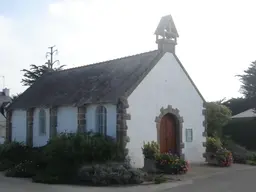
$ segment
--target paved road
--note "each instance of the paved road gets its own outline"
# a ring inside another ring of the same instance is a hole
[[[192,181],[192,184],[183,185],[181,186],[169,189],[163,190],[161,191],[182,192],[207,192],[205,191],[212,192],[240,192],[255,191],[256,181],[255,179],[256,175],[256,169],[251,169],[249,170],[237,171],[235,172],[222,174],[213,176],[209,178],[201,179],[197,179]]]
[[[222,191],[229,192],[244,192],[251,191],[255,190],[255,186],[256,182],[255,178],[256,176],[256,169],[248,169],[250,170],[237,171],[233,171],[220,174],[206,178],[202,178],[198,179],[183,181],[179,183],[169,183],[157,185],[127,187],[123,188],[115,187],[109,187],[105,188],[97,187],[89,187],[69,186],[65,186],[47,185],[31,183],[29,180],[15,179],[11,178],[7,178],[0,174],[0,192],[44,192],[82,192],[86,191],[91,192],[111,192],[115,191],[124,192],[184,192],[203,192],[207,191],[212,192],[218,192]],[[174,187],[178,184],[179,186]]]

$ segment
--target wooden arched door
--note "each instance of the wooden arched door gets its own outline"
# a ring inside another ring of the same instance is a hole
[[[165,153],[171,151],[171,153],[175,154],[177,153],[176,136],[176,129],[175,116],[174,116],[170,114],[166,114],[166,115],[162,117],[160,127],[160,151],[161,153]]]

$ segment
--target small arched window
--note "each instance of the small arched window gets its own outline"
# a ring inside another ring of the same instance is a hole
[[[105,107],[103,106],[98,106],[96,109],[96,128],[97,132],[102,133],[100,134],[106,135],[107,133],[107,111]]]
[[[41,135],[45,135],[46,133],[46,113],[44,109],[40,109],[39,114],[39,134]]]

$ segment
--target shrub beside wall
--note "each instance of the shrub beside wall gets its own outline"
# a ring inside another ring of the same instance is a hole
[[[75,134],[63,133],[49,141],[47,145],[42,148],[31,148],[19,143],[15,142],[7,144],[7,143],[0,146],[0,166],[1,170],[7,170],[6,176],[13,177],[32,177],[34,182],[47,183],[75,183],[83,179],[80,177],[78,181],[78,170],[85,165],[91,166],[97,164],[103,164],[109,162],[118,162],[123,163],[125,158],[123,154],[124,149],[120,148],[117,142],[112,138],[103,136],[99,134],[88,133],[84,134],[78,133]],[[99,183],[102,178],[98,178]],[[99,171],[97,170],[91,169],[94,171]]]
[[[230,136],[233,141],[238,144],[244,147],[249,150],[256,151],[256,144],[255,140],[256,136],[256,119],[254,118],[242,118],[240,119],[234,119],[230,121],[228,125],[226,125],[223,129],[223,134],[226,136]]]

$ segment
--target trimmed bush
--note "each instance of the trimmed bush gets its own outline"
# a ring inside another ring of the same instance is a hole
[[[79,170],[78,175],[78,179],[81,184],[91,185],[102,186],[115,185],[138,184],[142,183],[144,181],[145,173],[137,169],[128,169],[124,167],[126,166],[120,165],[92,165],[88,166],[84,166]]]
[[[177,156],[170,153],[164,153],[166,154],[161,154],[156,157],[156,165],[157,169],[158,169],[164,173],[171,174],[183,174],[187,172],[189,167],[188,162],[182,159],[181,159]]]
[[[51,139],[44,149],[44,154],[46,158],[47,165],[44,170],[38,172],[33,178],[33,182],[52,183],[70,183],[74,182],[77,172],[77,171],[82,164],[86,164],[94,162],[99,163],[104,163],[110,161],[119,161],[123,162],[126,157],[122,156],[123,152],[122,150],[113,138],[104,136],[99,134],[88,133],[84,134],[78,133],[61,133],[58,137]]]
[[[3,171],[13,167],[21,162],[25,160],[30,159],[31,155],[31,148],[26,146],[22,143],[16,142],[12,142],[10,143],[5,143],[1,145],[0,146],[0,171]]]
[[[247,160],[251,158],[252,155],[253,157],[253,153],[249,151],[245,148],[235,143],[229,138],[225,138],[223,141],[223,143],[224,147],[231,151],[233,156],[233,161],[234,163],[245,164],[247,163]]]
[[[47,145],[42,148],[31,148],[17,142],[6,144],[1,146],[0,155],[0,162],[5,171],[7,169],[6,176],[9,177],[31,177],[34,182],[54,184],[73,184],[78,182],[78,171],[83,164],[90,164],[93,162],[100,163],[113,162],[119,162],[126,163],[120,168],[115,171],[115,167],[113,167],[111,173],[113,177],[111,180],[110,184],[116,182],[120,184],[128,182],[128,184],[140,182],[139,179],[141,178],[139,174],[129,167],[128,160],[124,155],[124,151],[113,138],[98,134],[88,133],[83,134],[81,133],[62,133],[49,141]],[[98,169],[95,169],[94,175],[95,174],[98,173]],[[128,173],[130,177],[126,180]],[[96,184],[101,182],[96,181]],[[111,181],[115,179],[117,181]],[[118,179],[121,180],[117,182]]]
[[[227,136],[230,136],[233,141],[237,144],[245,147],[247,150],[256,151],[256,144],[255,140],[256,134],[256,128],[255,130],[256,124],[256,119],[254,118],[243,118],[239,119],[232,119],[229,123],[229,124],[224,127],[223,128],[223,134]]]
[[[36,165],[34,165],[34,162],[30,161],[25,161],[20,163],[14,167],[11,168],[6,171],[5,176],[10,177],[16,177],[25,178],[29,178],[35,175],[36,175]]]

